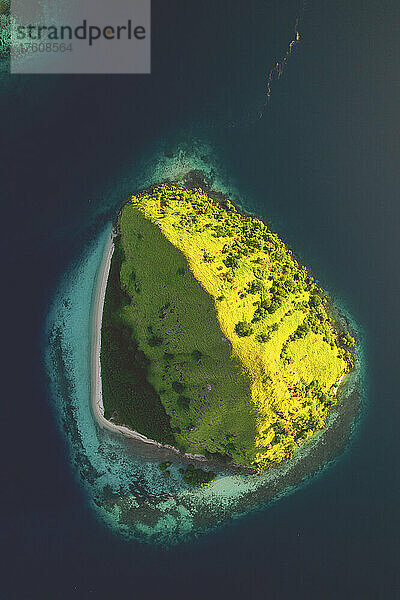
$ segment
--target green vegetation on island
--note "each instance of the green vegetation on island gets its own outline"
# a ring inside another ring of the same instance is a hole
[[[184,481],[189,485],[196,487],[200,487],[208,485],[214,481],[215,481],[216,474],[211,471],[202,470],[204,469],[194,467],[191,463],[186,470],[180,468],[180,471],[183,475]]]
[[[120,284],[120,271],[123,261],[123,255],[119,239],[114,239],[114,250],[108,280],[103,312],[101,336],[101,358],[102,390],[105,418],[117,423],[123,423],[151,439],[157,439],[160,443],[171,444],[176,443],[171,427],[169,418],[157,393],[147,379],[148,374],[149,360],[139,347],[130,329],[120,317],[121,308],[129,303],[129,299]]]
[[[348,333],[338,333],[329,313],[325,296],[304,267],[300,266],[284,243],[260,220],[240,213],[228,200],[217,202],[201,188],[188,189],[174,185],[162,184],[135,196],[122,208],[116,227],[115,247],[107,286],[103,319],[101,356],[103,397],[106,418],[127,426],[157,441],[173,445],[182,451],[220,458],[261,471],[293,455],[294,450],[324,426],[331,406],[335,403],[338,381],[353,365],[352,348],[356,342]],[[200,474],[186,473],[185,477],[201,481]]]

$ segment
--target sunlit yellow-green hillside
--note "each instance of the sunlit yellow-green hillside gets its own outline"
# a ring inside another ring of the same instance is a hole
[[[355,342],[347,333],[338,340],[333,323],[327,314],[323,293],[281,240],[261,220],[240,214],[228,200],[222,204],[212,199],[201,188],[190,189],[164,184],[133,197],[121,210],[113,267],[119,278],[122,296],[110,309],[110,319],[133,338],[136,366],[138,354],[143,362],[143,380],[152,388],[154,409],[139,419],[141,397],[131,398],[125,387],[124,405],[115,397],[121,394],[121,376],[116,386],[115,374],[107,380],[107,364],[112,371],[112,364],[104,353],[103,393],[108,417],[137,429],[145,434],[173,444],[187,452],[225,455],[237,463],[261,469],[290,457],[295,449],[324,426],[329,409],[335,401],[336,389],[342,375],[352,367],[352,357],[348,348]],[[149,431],[148,418],[163,424]],[[111,352],[114,343],[109,328]]]

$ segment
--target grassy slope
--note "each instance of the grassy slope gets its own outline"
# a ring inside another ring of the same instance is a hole
[[[102,389],[106,418],[125,425],[151,438],[164,443],[176,444],[167,413],[164,408],[157,393],[148,381],[148,362],[140,352],[130,330],[119,318],[119,314],[130,301],[120,287],[120,272],[123,255],[118,237],[114,242],[115,246],[108,279],[104,307],[101,336],[102,341],[101,348]]]
[[[131,203],[124,207],[119,224],[125,259],[121,271],[121,280],[127,295],[134,300],[120,311],[120,317],[134,332],[140,348],[150,360],[148,379],[158,392],[167,411],[179,446],[191,452],[224,452],[230,449],[236,461],[249,462],[248,455],[253,452],[256,432],[256,412],[251,401],[250,381],[242,372],[239,361],[232,361],[229,343],[225,340],[216,316],[213,300],[194,278],[182,253],[166,239],[158,227],[145,218]]]
[[[115,310],[112,318],[132,332],[139,348],[149,359],[147,377],[170,417],[177,445],[191,452],[217,451],[230,454],[236,462],[263,467],[291,456],[293,450],[324,425],[330,407],[334,401],[335,383],[348,369],[352,359],[347,349],[338,347],[333,325],[327,314],[321,293],[304,267],[300,267],[284,244],[259,220],[240,215],[230,203],[223,207],[199,189],[191,190],[163,185],[132,198],[123,208],[119,222],[124,259],[122,263],[120,277],[126,300],[123,307]],[[141,402],[137,394],[132,402]],[[103,398],[108,406],[107,391]]]

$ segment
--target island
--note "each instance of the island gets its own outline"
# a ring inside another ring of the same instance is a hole
[[[119,211],[102,276],[95,344],[95,409],[103,423],[146,442],[173,449],[182,456],[207,463],[216,462],[241,469],[242,473],[259,473],[291,458],[296,450],[325,427],[330,410],[337,402],[339,385],[353,368],[355,339],[334,320],[328,298],[307,269],[297,260],[292,251],[262,220],[241,211],[227,197],[210,189],[201,180],[185,184],[173,182],[160,183],[131,197]],[[204,476],[191,465],[183,472],[187,481],[211,482],[215,473]],[[165,462],[160,468],[169,476]]]

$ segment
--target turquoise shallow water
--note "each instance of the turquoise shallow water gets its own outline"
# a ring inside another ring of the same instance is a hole
[[[359,417],[354,399],[348,402],[353,407],[345,417],[340,414],[332,413],[328,430],[335,433],[318,436],[297,452],[293,460],[261,476],[249,476],[219,475],[211,486],[194,490],[184,483],[178,471],[180,461],[175,461],[171,469],[171,477],[167,480],[157,465],[164,457],[150,448],[99,427],[92,414],[90,406],[90,367],[92,308],[96,277],[112,226],[110,222],[85,249],[81,257],[67,271],[59,286],[47,322],[49,344],[46,350],[46,361],[54,406],[61,431],[65,433],[72,469],[83,484],[87,501],[104,525],[125,538],[166,545],[188,540],[247,513],[258,509],[306,484],[315,473],[321,473],[326,465],[334,463],[337,455],[343,451]],[[187,153],[181,147],[170,160],[160,153],[148,162],[148,171],[142,171],[141,187],[168,177],[175,177],[193,168],[200,168],[214,175],[216,188],[230,193],[232,197],[238,197],[238,190],[221,183],[222,179],[215,164],[211,170],[205,161],[213,155],[209,148],[199,142],[200,153]],[[364,380],[365,368],[361,352],[356,372],[347,382],[343,396],[344,400],[361,391],[365,398]],[[358,331],[361,351],[364,340],[354,322],[343,310],[353,329]]]

